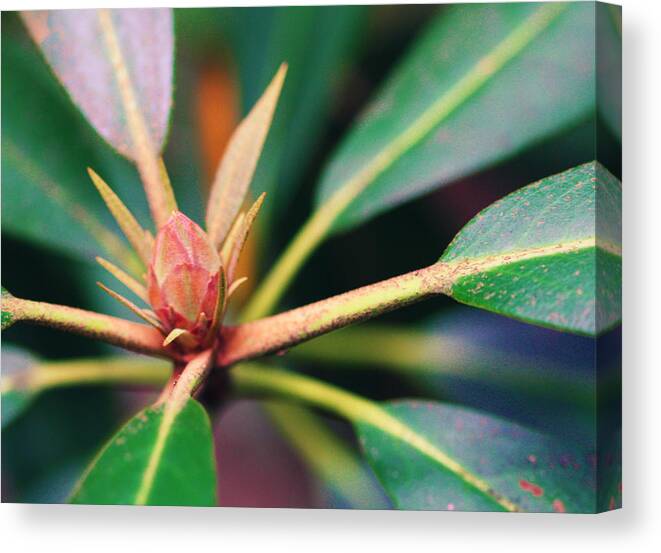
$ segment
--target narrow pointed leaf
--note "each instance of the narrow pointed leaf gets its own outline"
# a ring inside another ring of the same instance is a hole
[[[208,202],[206,218],[207,231],[213,243],[217,246],[221,244],[230,228],[243,202],[249,187],[270,126],[287,70],[287,66],[283,63],[262,96],[245,119],[239,125],[231,138],[217,171]]]
[[[220,253],[222,263],[225,267],[229,264],[234,247],[242,231],[244,220],[246,215],[245,212],[240,212],[235,219],[227,235],[224,240]]]
[[[102,282],[97,282],[97,285],[104,291],[146,322],[150,324],[156,328],[160,329],[161,327],[157,319],[152,318],[148,313],[120,294],[107,287]]]
[[[579,333],[594,335],[617,325],[621,317],[621,183],[595,161],[547,178],[516,191],[482,211],[458,233],[440,260],[452,274],[447,292],[458,301],[525,321]]]
[[[146,303],[148,303],[147,292],[145,286],[133,278],[117,266],[102,258],[97,256],[96,260],[99,264],[130,290]]]
[[[230,286],[227,293],[227,298],[229,299],[238,288],[244,283],[248,280],[248,277],[241,277],[239,278],[234,280]]]
[[[269,195],[269,202],[264,206],[262,218],[269,228],[284,213],[302,183],[301,179],[313,162],[316,149],[319,145],[335,99],[338,85],[343,82],[348,69],[354,59],[352,55],[359,46],[369,19],[367,6],[336,6],[284,6],[229,10],[226,15],[227,33],[236,62],[242,106],[246,111],[260,96],[283,59],[288,63],[287,87],[283,90],[274,119],[255,173],[252,188],[255,194],[265,190]],[[194,12],[186,10],[186,14],[193,16]]]
[[[122,201],[112,190],[106,182],[95,172],[90,167],[87,172],[106,205],[124,234],[144,263],[148,264],[151,257],[151,250],[153,245],[150,240],[148,235]]]
[[[593,513],[596,509],[595,451],[583,451],[564,442],[558,443],[549,437],[506,420],[469,409],[431,402],[411,401],[398,401],[383,404],[385,411],[432,445],[459,462],[465,470],[484,480],[489,485],[489,494],[484,493],[466,483],[425,453],[367,423],[356,423],[361,444],[370,463],[398,509],[431,510],[484,511],[504,510],[489,495],[507,498],[518,511]]]
[[[110,440],[90,467],[70,498],[71,502],[81,504],[132,504],[202,506],[212,506],[216,504],[216,475],[210,422],[202,406],[190,398],[172,421],[164,437],[158,438],[164,417],[165,406],[151,407],[136,415]],[[146,496],[139,497],[143,483],[148,476],[151,456],[160,438],[164,442],[161,456],[156,466],[152,484]]]
[[[97,131],[115,148],[127,157],[135,159],[131,134],[113,65],[102,38],[102,32],[97,10],[50,10],[23,12],[22,17],[34,40],[74,101]],[[171,9],[120,9],[111,11],[114,24],[135,93],[137,106],[147,123],[151,139],[157,151],[162,148],[167,132],[169,114],[172,102],[172,80],[174,41]]]
[[[334,230],[346,229],[362,223],[381,212],[510,156],[531,144],[590,115],[595,103],[595,84],[594,5],[583,3],[500,3],[451,6],[440,12],[410,53],[397,68],[332,158],[321,179],[317,201],[320,210],[332,201]]]
[[[181,340],[182,342],[187,341],[194,344],[194,338],[192,334],[186,330],[179,328],[175,328],[166,336],[163,342],[163,346],[166,346],[173,342],[177,340]]]
[[[234,275],[239,259],[256,218],[264,201],[266,193],[262,193],[247,212],[241,223],[241,229],[233,243],[232,252],[227,265],[227,278],[231,283],[234,279]]]

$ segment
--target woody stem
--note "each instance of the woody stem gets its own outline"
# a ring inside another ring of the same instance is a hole
[[[3,327],[7,319],[12,324],[17,321],[23,321],[54,328],[100,340],[123,348],[131,351],[163,357],[172,357],[171,353],[162,346],[163,340],[163,335],[153,327],[106,315],[66,306],[22,299],[11,296],[2,296]]]
[[[451,271],[446,264],[437,263],[432,266],[405,274],[276,315],[236,326],[224,328],[217,363],[224,367],[237,362],[283,351],[290,347],[320,335],[351,324],[369,319],[384,313],[447,291]]]

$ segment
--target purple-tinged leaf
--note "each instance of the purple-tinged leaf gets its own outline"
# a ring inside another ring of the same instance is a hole
[[[24,12],[23,17],[34,39],[75,102],[100,134],[121,153],[134,161],[140,174],[156,226],[161,227],[177,206],[167,173],[158,153],[162,148],[165,139],[171,102],[171,89],[173,50],[172,17],[170,10],[114,10],[73,11],[62,10],[41,12]]]
[[[116,76],[103,39],[97,10],[23,11],[22,17],[32,37],[41,49],[48,62],[74,101],[101,136],[125,156],[135,160],[130,132]],[[172,99],[172,85],[174,38],[171,9],[118,9],[110,12],[135,93],[137,103],[145,118],[154,147],[160,150],[166,138]]]

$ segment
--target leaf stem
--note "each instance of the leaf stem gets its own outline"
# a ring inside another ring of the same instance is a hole
[[[16,390],[27,390],[35,393],[52,388],[77,385],[104,384],[125,384],[138,386],[147,385],[159,386],[165,384],[171,371],[171,364],[163,360],[115,356],[106,358],[88,358],[49,362],[38,362],[25,372],[21,372],[3,377],[0,389],[3,393]]]
[[[496,47],[478,61],[450,88],[417,117],[404,131],[389,142],[369,160],[363,168],[354,174],[333,193],[328,200],[315,211],[299,231],[254,295],[243,313],[243,320],[252,320],[270,313],[276,305],[287,286],[315,248],[322,242],[336,221],[354,199],[405,153],[422,140],[435,128],[483,86],[542,32],[566,9],[567,5],[559,2],[541,6],[501,41]]]
[[[587,410],[594,410],[594,392],[592,379],[580,376],[564,374],[561,370],[562,364],[535,355],[517,354],[492,344],[486,346],[455,334],[379,324],[367,324],[343,329],[307,342],[293,349],[290,355],[298,361],[352,371],[369,370],[387,371],[412,380],[414,384],[419,383],[427,391],[430,378],[451,376],[539,398],[553,398]]]
[[[470,471],[454,459],[374,402],[318,380],[302,375],[253,364],[242,364],[233,368],[230,373],[231,381],[239,393],[275,396],[309,404],[323,409],[356,423],[368,424],[403,442],[431,459],[493,501],[503,509],[509,511],[520,511],[518,505],[494,491],[488,483]]]
[[[385,497],[354,451],[350,448],[329,429],[320,418],[309,410],[293,404],[276,401],[264,401],[264,406],[272,421],[283,435],[324,483],[353,507],[367,509],[386,508],[387,504]]]
[[[10,325],[17,321],[23,321],[54,328],[96,339],[118,346],[131,351],[162,357],[173,357],[172,353],[162,346],[163,340],[162,333],[150,326],[102,314],[66,306],[22,299],[3,294],[2,301],[3,320],[8,320]]]
[[[270,317],[223,329],[224,334],[217,361],[221,365],[226,366],[244,360],[282,351],[294,345],[339,328],[368,319],[437,294],[446,293],[454,273],[455,268],[442,262],[434,265],[367,286]]]
[[[142,180],[156,227],[159,228],[165,224],[170,215],[177,207],[173,192],[164,165],[159,157],[136,97],[136,93],[121,48],[110,11],[106,9],[98,10],[98,17],[101,30],[120,94],[133,147],[134,159]]]

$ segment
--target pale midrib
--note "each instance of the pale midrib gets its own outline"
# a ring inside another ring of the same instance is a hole
[[[190,362],[181,374],[168,398],[164,402],[162,418],[158,428],[156,438],[135,496],[134,505],[144,505],[148,502],[168,439],[177,417],[191,398],[191,394],[197,386],[209,367],[212,359],[212,351],[205,351]]]
[[[453,86],[416,119],[403,133],[380,151],[364,169],[349,180],[340,190],[346,190],[347,204],[360,193],[396,160],[424,138],[429,132],[469,98],[513,59],[557,17],[568,6],[558,3],[541,7],[508,35],[488,54],[482,58]]]
[[[142,112],[139,105],[133,83],[124,57],[110,12],[106,9],[102,9],[97,11],[101,31],[106,47],[108,58],[110,62],[120,94],[122,105],[132,143],[134,158],[142,177],[148,199],[154,220],[158,229],[165,224],[171,212],[177,209],[176,201],[166,173],[165,168],[158,156]]]
[[[447,470],[505,510],[514,512],[522,510],[518,505],[495,491],[488,482],[480,478],[419,434],[377,404],[328,384],[308,377],[257,365],[243,365],[234,368],[232,373],[238,386],[277,393],[324,408],[346,418],[355,423],[366,423],[405,443]]]
[[[327,235],[333,224],[355,198],[400,157],[409,150],[485,84],[544,30],[568,7],[564,4],[552,3],[539,8],[508,35],[489,53],[479,60],[461,79],[426,110],[401,134],[377,153],[365,167],[342,185],[306,222],[255,294],[243,314],[243,320],[248,320],[269,314],[290,280],[317,245]]]
[[[621,247],[615,244],[599,240],[593,236],[585,238],[532,248],[527,248],[489,256],[463,258],[440,262],[449,272],[449,278],[443,292],[449,295],[451,287],[461,278],[506,266],[510,264],[562,254],[568,254],[590,249],[599,249],[616,256],[621,256]]]

